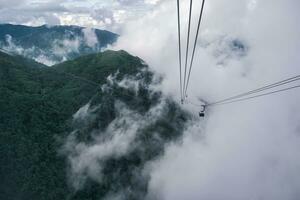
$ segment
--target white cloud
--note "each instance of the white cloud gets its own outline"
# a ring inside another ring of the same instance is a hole
[[[82,31],[84,35],[84,39],[87,45],[88,46],[92,48],[93,48],[98,44],[98,40],[97,36],[95,32],[95,29],[90,28],[86,28],[82,30]]]
[[[49,57],[42,54],[33,59],[36,61],[40,63],[44,64],[48,66],[52,66],[56,64],[57,64],[57,62],[53,60],[52,61]]]
[[[11,1],[4,0],[0,0],[0,9],[15,7],[21,6],[25,4],[26,2],[26,0],[9,0]]]
[[[55,55],[63,57],[66,59],[66,57],[69,53],[78,52],[79,52],[79,48],[81,43],[81,38],[74,38],[76,39],[72,39],[54,40],[52,47],[54,54]]]
[[[20,0],[14,1],[0,1],[0,23],[10,23],[37,26],[45,24],[58,25],[74,25],[105,29],[117,32],[121,32],[120,25],[129,20],[141,16],[159,4],[159,0],[153,0],[149,1],[137,0],[114,1],[110,0],[104,1],[96,1],[90,0],[84,1],[78,0],[74,1],[52,0],[39,1],[29,0]]]
[[[90,111],[89,113],[90,107],[90,103],[89,103],[85,105],[78,110],[73,116],[73,117],[76,121],[77,119],[82,120],[85,118],[87,118],[88,115],[90,115]]]
[[[176,144],[169,146],[163,158],[149,165],[151,180],[149,187],[149,198],[168,200],[185,199],[231,199],[298,199],[300,195],[300,178],[297,171],[300,166],[299,108],[300,90],[241,103],[220,107],[213,107],[208,110],[207,117],[204,121],[200,121],[184,133],[183,144]],[[219,1],[207,1],[191,81],[189,92],[189,100],[197,103],[197,96],[210,102],[289,77],[300,73],[300,59],[298,55],[300,46],[300,30],[297,20],[299,16],[297,9],[300,5],[298,1],[293,0],[283,1],[279,0],[271,1],[236,0],[231,2]],[[179,82],[177,48],[176,5],[173,1],[164,1],[157,9],[141,18],[127,23],[116,47],[126,49],[132,53],[145,59],[155,71],[163,73],[165,78],[162,86],[162,90],[179,100]],[[242,55],[230,47],[231,41],[236,39],[240,41],[248,48]],[[196,115],[199,108],[188,105],[184,106]],[[188,11],[187,1],[181,1],[184,8],[182,12]]]
[[[162,114],[162,108],[165,104],[165,101],[154,107],[143,116],[129,109],[121,102],[116,102],[115,107],[117,112],[117,116],[104,131],[100,132],[99,130],[93,130],[93,141],[90,143],[83,142],[76,139],[76,130],[69,136],[65,145],[63,151],[68,157],[71,168],[71,182],[75,189],[80,189],[88,178],[100,183],[102,182],[102,171],[103,163],[108,159],[115,158],[119,158],[130,153],[138,144],[134,143],[135,139],[140,132],[141,129],[152,124],[157,120],[158,116]],[[94,108],[90,108],[89,105],[85,105],[74,115],[75,119],[89,117],[90,109],[96,110]]]
[[[162,1],[160,0],[145,0],[145,3],[148,4],[155,5],[159,3],[160,2]]]

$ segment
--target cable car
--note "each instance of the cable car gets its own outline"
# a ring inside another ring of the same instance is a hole
[[[199,113],[199,117],[205,117],[205,113],[206,105],[202,105],[202,109]]]

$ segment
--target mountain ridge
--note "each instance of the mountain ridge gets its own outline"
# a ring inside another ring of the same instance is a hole
[[[0,47],[8,52],[24,56],[25,57],[30,58],[42,63],[49,65],[60,63],[64,61],[73,59],[87,54],[101,52],[109,45],[111,45],[117,41],[119,35],[105,30],[75,26],[58,26],[60,25],[52,26],[44,25],[36,27],[8,24],[0,24]]]

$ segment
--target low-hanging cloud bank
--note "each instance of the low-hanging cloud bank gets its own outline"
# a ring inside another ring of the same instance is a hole
[[[190,115],[182,110],[171,98],[161,96],[160,92],[155,90],[155,85],[159,83],[156,77],[152,77],[152,73],[147,71],[147,66],[133,76],[126,75],[120,80],[121,73],[119,71],[107,77],[107,83],[102,85],[100,94],[96,95],[90,102],[78,110],[73,116],[73,125],[74,131],[66,138],[65,143],[60,152],[67,157],[68,165],[68,179],[71,185],[74,189],[74,195],[80,196],[82,191],[89,191],[88,189],[92,184],[95,188],[95,192],[88,192],[88,194],[95,195],[105,199],[144,199],[147,193],[147,189],[149,181],[149,173],[144,173],[144,169],[148,161],[157,159],[164,152],[164,146],[170,142],[177,141],[180,137],[183,130],[189,121],[193,121]],[[151,85],[149,85],[149,78],[151,78]]]
[[[182,144],[169,145],[163,157],[157,161],[151,162],[145,170],[151,173],[151,178],[148,190],[148,199],[178,200],[183,199],[226,199],[230,200],[239,199],[286,199],[291,200],[300,198],[300,177],[298,171],[300,167],[300,144],[299,107],[300,91],[291,92],[222,107],[214,107],[209,110],[207,119],[192,127],[185,132]],[[300,73],[299,63],[300,29],[297,21],[300,17],[298,11],[300,2],[295,0],[284,1],[280,0],[235,0],[230,2],[220,1],[207,1],[200,38],[197,47],[196,58],[188,94],[191,101],[196,101],[199,96],[208,101],[212,101],[283,79]],[[177,48],[176,5],[174,1],[166,0],[154,11],[133,22],[128,22],[115,48],[123,48],[145,59],[154,70],[164,75],[163,91],[179,99],[179,82]],[[235,40],[245,47],[241,49],[235,48]],[[190,105],[184,105],[194,113],[195,108]],[[183,8],[187,11],[187,1],[183,1]]]

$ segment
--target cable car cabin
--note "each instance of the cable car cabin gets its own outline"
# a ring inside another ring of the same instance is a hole
[[[205,117],[205,113],[206,105],[202,105],[202,109],[199,113],[199,117]]]

